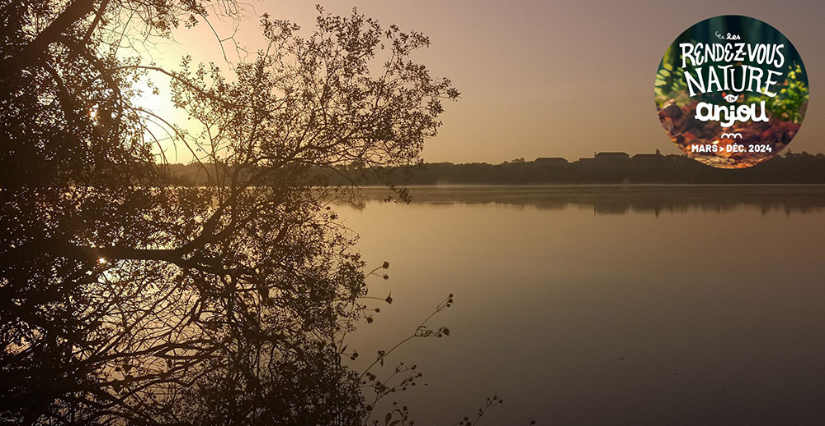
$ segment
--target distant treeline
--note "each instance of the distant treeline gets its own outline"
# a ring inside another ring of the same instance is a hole
[[[683,155],[642,154],[631,157],[623,153],[601,153],[592,158],[571,162],[558,158],[525,161],[521,159],[494,165],[486,163],[431,163],[387,169],[361,177],[357,183],[364,185],[379,185],[385,183],[386,176],[395,176],[396,182],[411,185],[476,184],[501,185],[562,183],[564,184],[625,183],[721,184],[820,183],[825,183],[825,154],[791,153],[776,157],[750,168],[733,170],[719,169],[704,165]],[[180,185],[207,185],[207,175],[199,164],[173,164],[167,166]],[[318,171],[327,176],[331,184],[345,183],[345,176],[350,174],[345,168],[334,171]]]

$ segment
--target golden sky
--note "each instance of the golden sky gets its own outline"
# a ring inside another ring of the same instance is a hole
[[[809,74],[811,104],[799,134],[789,146],[792,151],[824,152],[825,123],[820,92],[822,71],[825,67],[825,8],[820,1],[711,1],[669,2],[660,0],[596,1],[348,0],[322,1],[327,12],[347,15],[355,5],[363,13],[380,21],[385,27],[396,23],[403,30],[418,30],[431,37],[432,47],[415,54],[414,59],[426,64],[435,75],[449,77],[462,93],[461,101],[448,104],[439,136],[426,143],[423,158],[428,162],[500,162],[522,157],[528,160],[543,156],[562,156],[571,160],[592,156],[595,151],[607,151],[680,153],[659,124],[653,100],[653,81],[662,54],[675,37],[695,23],[712,16],[730,14],[746,15],[765,21],[786,35],[800,52]],[[316,15],[314,2],[294,0],[263,0],[247,4],[248,19],[244,20],[235,38],[242,44],[254,49],[261,40],[256,16],[266,12],[274,18],[288,19],[309,30]],[[180,30],[176,35],[177,44],[158,45],[159,62],[176,64],[181,54],[190,53],[197,60],[222,62],[218,43],[206,25],[193,30]]]

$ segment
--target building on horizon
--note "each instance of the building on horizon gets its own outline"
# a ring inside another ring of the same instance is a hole
[[[534,160],[534,163],[543,165],[552,166],[564,166],[569,164],[568,160],[564,158],[560,157],[539,157]]]
[[[626,166],[630,165],[631,160],[629,155],[624,152],[600,152],[594,155],[594,159],[597,164],[605,166]]]
[[[664,155],[663,156],[658,148],[654,154],[646,154],[642,153],[634,155],[631,160],[634,166],[649,167],[654,167],[663,165],[667,160],[667,159]]]

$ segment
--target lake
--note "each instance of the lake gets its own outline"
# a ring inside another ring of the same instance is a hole
[[[506,402],[489,410],[481,424],[526,425],[531,417],[543,425],[825,425],[825,292],[823,276],[825,233],[825,186],[522,186],[518,187],[411,187],[412,204],[383,203],[387,190],[365,189],[363,210],[345,204],[337,207],[344,223],[361,237],[357,248],[373,268],[388,260],[390,280],[370,277],[371,296],[393,298],[393,305],[382,304],[373,324],[363,325],[348,341],[362,353],[357,367],[413,332],[446,295],[455,294],[455,305],[432,318],[430,325],[450,327],[451,335],[443,339],[415,339],[389,356],[386,373],[399,361],[418,365],[428,386],[416,386],[394,399],[409,405],[417,425],[452,425],[473,412],[494,392]]]

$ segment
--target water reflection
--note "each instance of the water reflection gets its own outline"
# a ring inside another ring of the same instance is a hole
[[[695,209],[722,212],[744,207],[757,209],[763,212],[780,211],[788,214],[817,212],[825,208],[825,185],[665,185],[616,185],[594,186],[585,185],[559,186],[414,186],[409,188],[414,203],[425,203],[433,206],[459,204],[501,204],[516,207],[530,206],[540,209],[560,210],[571,207],[591,210],[598,215],[625,214],[633,212],[660,214],[664,213],[683,212]],[[364,201],[379,201],[387,198],[388,190],[384,188],[365,188],[362,195]]]
[[[632,187],[412,188],[413,204],[381,203],[385,190],[367,191],[366,209],[338,206],[345,223],[361,235],[358,249],[371,265],[390,260],[390,280],[374,282],[370,293],[380,297],[392,292],[393,306],[383,307],[374,324],[361,328],[350,343],[364,353],[373,353],[404,337],[448,292],[456,294],[456,305],[434,322],[454,331],[447,340],[414,342],[392,359],[418,363],[429,385],[397,397],[414,409],[416,424],[448,424],[459,413],[471,413],[481,400],[496,391],[507,402],[491,412],[488,424],[525,424],[528,417],[550,425],[731,425],[822,424],[825,412],[821,397],[825,392],[825,323],[821,305],[825,295],[822,284],[825,190],[821,187]]]

